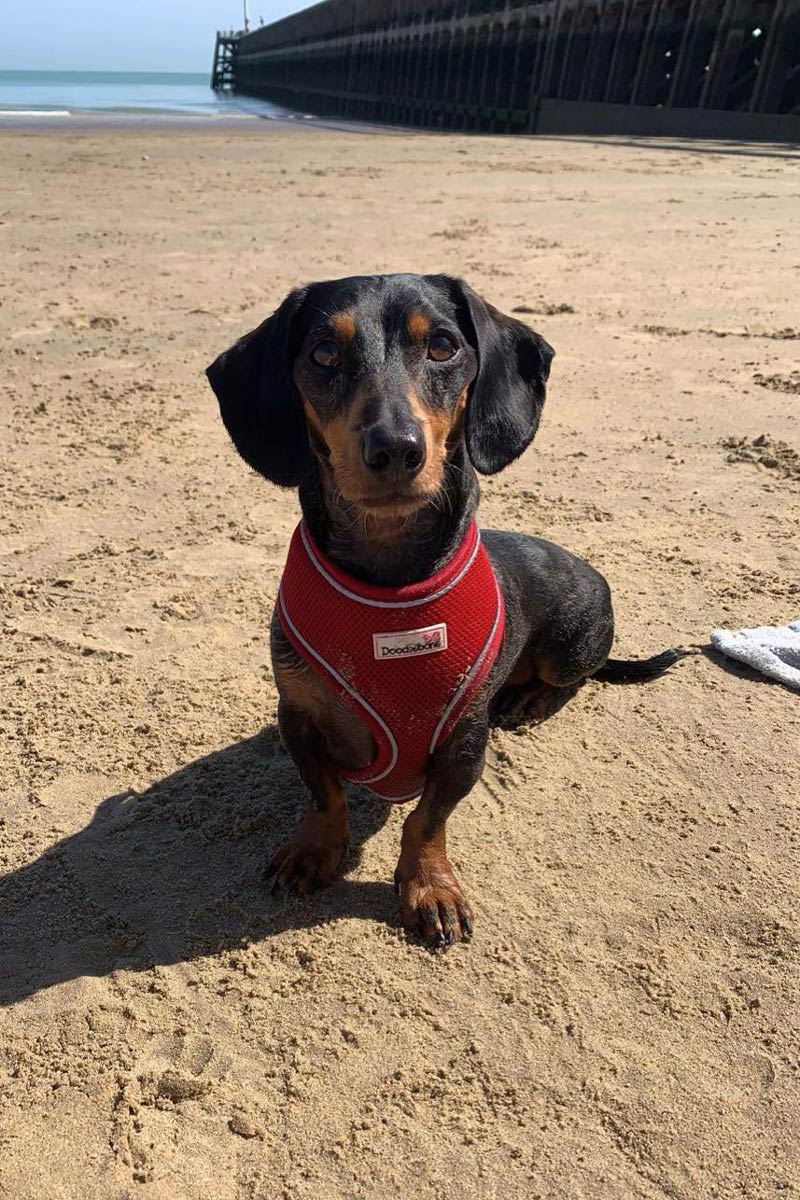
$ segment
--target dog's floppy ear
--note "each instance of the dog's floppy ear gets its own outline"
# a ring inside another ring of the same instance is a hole
[[[302,405],[292,377],[292,323],[305,297],[305,288],[291,292],[272,316],[225,351],[207,368],[206,374],[219,402],[222,419],[237,450],[249,465],[272,482],[285,487],[297,487],[309,464],[308,436]]]
[[[535,435],[545,399],[545,388],[554,351],[545,339],[521,322],[505,315],[483,300],[462,280],[450,279],[450,288],[457,305],[460,328],[478,355],[478,372],[472,384],[466,410],[466,443],[469,456],[474,466],[480,473],[488,475],[497,473],[522,454]]]

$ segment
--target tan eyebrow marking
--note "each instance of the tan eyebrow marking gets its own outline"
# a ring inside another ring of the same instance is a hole
[[[423,340],[430,334],[430,321],[428,317],[420,311],[416,310],[410,313],[407,322],[407,326],[410,336],[416,340]]]
[[[353,341],[356,331],[356,324],[351,312],[343,311],[333,315],[331,322],[332,327],[337,334],[343,339],[347,341]]]

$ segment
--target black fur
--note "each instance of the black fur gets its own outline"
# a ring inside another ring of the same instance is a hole
[[[248,465],[280,487],[297,487],[309,467],[309,450],[306,423],[292,376],[292,339],[295,318],[304,301],[306,289],[297,289],[288,296],[272,316],[225,351],[207,368],[206,374],[219,402],[222,419],[235,446]]]
[[[477,352],[478,373],[472,385],[467,409],[466,444],[470,459],[478,472],[492,476],[507,466],[524,452],[536,434],[545,398],[545,388],[555,351],[540,335],[521,322],[502,313],[480,297],[463,281],[441,277],[442,286],[447,287],[456,300],[459,323],[464,333]]]
[[[608,659],[603,667],[594,674],[593,678],[606,682],[618,683],[635,682],[646,682],[659,677],[689,653],[682,649],[672,648],[644,660],[634,660]]]

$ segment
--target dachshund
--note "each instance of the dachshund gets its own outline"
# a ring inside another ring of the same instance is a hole
[[[308,793],[306,810],[292,838],[276,852],[266,871],[274,889],[304,894],[335,880],[349,840],[348,810],[342,777],[365,783],[384,796],[379,780],[393,778],[404,799],[420,797],[404,822],[395,879],[404,927],[435,949],[472,937],[474,915],[446,854],[446,819],[481,777],[490,726],[505,720],[548,717],[589,678],[619,681],[655,679],[683,653],[673,649],[643,660],[609,660],[613,637],[612,601],[606,580],[586,562],[542,538],[476,528],[477,474],[494,475],[522,455],[537,431],[554,351],[540,334],[481,299],[465,282],[451,276],[395,274],[314,283],[292,291],[273,315],[219,356],[206,371],[229,435],[247,464],[277,486],[298,489],[303,519],[294,537],[271,627],[271,651],[278,692],[279,730]]]

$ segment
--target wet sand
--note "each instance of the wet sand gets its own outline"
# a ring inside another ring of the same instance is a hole
[[[458,272],[501,309],[521,308],[558,351],[540,435],[522,460],[483,486],[482,523],[541,534],[585,556],[608,576],[615,598],[619,656],[647,655],[669,645],[706,646],[712,627],[784,622],[800,615],[798,413],[800,157],[785,148],[576,140],[485,139],[255,127],[138,128],[0,132],[6,187],[0,200],[1,472],[2,699],[0,703],[0,1196],[16,1200],[328,1200],[387,1197],[579,1200],[772,1200],[800,1189],[800,943],[798,883],[799,697],[702,651],[647,687],[591,684],[542,727],[493,734],[484,778],[450,821],[451,855],[478,916],[474,943],[433,957],[401,933],[391,882],[404,812],[359,795],[352,802],[353,843],[345,880],[306,902],[276,900],[263,891],[259,872],[303,802],[297,777],[278,741],[266,628],[298,503],[247,471],[230,447],[202,370],[218,351],[261,320],[296,282],[362,271]]]

